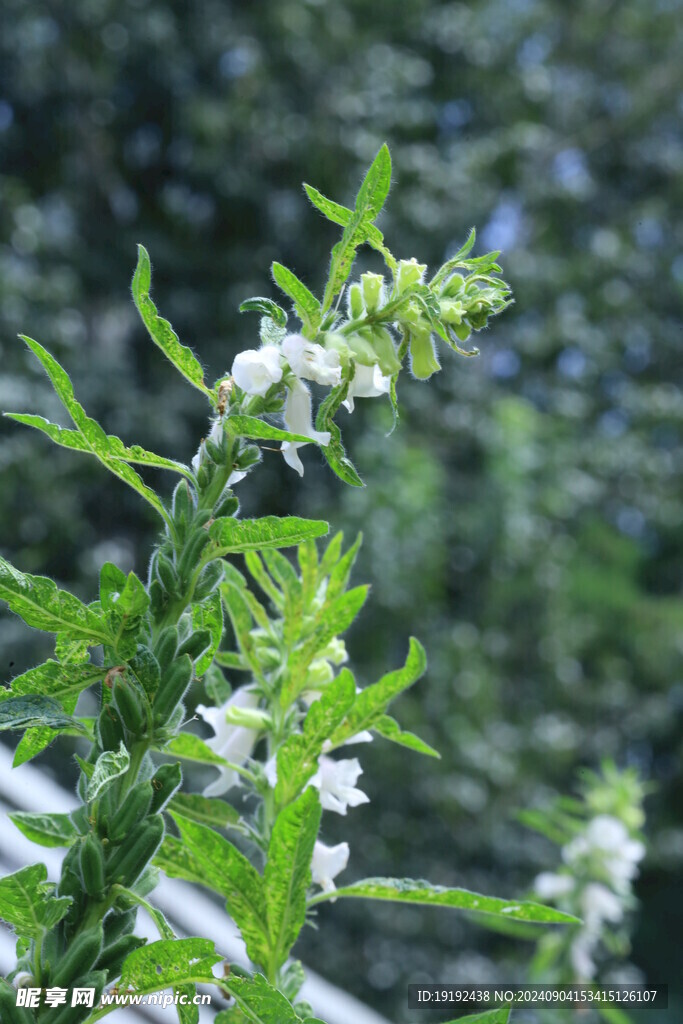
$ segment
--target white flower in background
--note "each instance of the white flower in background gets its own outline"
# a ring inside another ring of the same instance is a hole
[[[312,380],[321,385],[328,386],[338,386],[341,382],[341,366],[339,353],[332,349],[328,350],[319,344],[307,340],[297,333],[285,337],[282,343],[282,352],[292,371],[297,377]]]
[[[350,852],[348,843],[344,842],[332,847],[327,846],[319,840],[315,842],[311,866],[313,883],[319,885],[324,892],[331,892],[335,890],[334,878],[344,870],[347,866]]]
[[[241,687],[220,707],[197,706],[196,712],[214,729],[215,736],[205,742],[218,755],[240,766],[249,758],[257,741],[259,730],[242,726],[229,724],[225,719],[229,708],[256,709],[259,703],[259,697],[256,692],[248,687]],[[219,766],[220,776],[204,790],[204,796],[220,796],[239,783],[239,774],[233,769]]]
[[[382,374],[378,365],[368,366],[356,362],[354,377],[349,385],[347,397],[342,403],[351,414],[355,407],[354,398],[364,398],[379,397],[390,392],[391,378]]]
[[[624,918],[624,908],[622,902],[618,896],[605,886],[599,883],[589,883],[585,888],[581,896],[581,902],[582,916],[586,930],[599,934],[603,922],[618,923]]]
[[[280,382],[283,375],[280,350],[276,346],[267,345],[258,350],[246,350],[238,354],[234,360],[231,372],[235,382],[243,391],[250,395],[264,396],[272,385]]]
[[[575,886],[575,881],[573,877],[569,875],[565,875],[548,872],[543,872],[537,876],[534,882],[534,890],[538,897],[542,899],[554,899],[561,896],[565,896],[573,890]]]
[[[638,870],[637,866],[645,853],[645,846],[640,842],[630,837],[628,830],[622,821],[610,815],[598,815],[591,820],[584,833],[578,836],[563,848],[563,858],[570,866],[583,859],[592,858],[599,861],[614,888],[621,892],[628,890],[629,884],[636,875]]]
[[[572,967],[576,977],[582,982],[588,982],[593,979],[596,969],[592,956],[598,942],[597,937],[586,931],[581,933],[572,943],[570,949],[570,956]]]
[[[348,806],[355,807],[370,801],[367,795],[354,787],[362,771],[358,759],[345,759],[337,761],[322,754],[318,762],[318,771],[308,783],[319,789],[321,804],[324,809],[345,815]]]
[[[325,446],[329,444],[331,436],[329,432],[315,431],[312,420],[312,405],[310,391],[299,379],[295,379],[289,386],[285,403],[284,415],[285,425],[290,432],[307,436]],[[304,468],[299,458],[297,450],[307,442],[282,442],[282,452],[286,462],[303,477]]]

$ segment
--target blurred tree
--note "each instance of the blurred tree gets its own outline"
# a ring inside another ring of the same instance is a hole
[[[438,262],[477,222],[483,248],[499,248],[517,300],[475,362],[445,360],[437,387],[403,386],[401,423],[389,442],[375,443],[391,422],[377,403],[354,413],[349,444],[370,487],[353,493],[312,465],[301,488],[271,452],[245,504],[279,511],[311,506],[367,536],[359,575],[374,581],[371,612],[349,646],[366,681],[403,655],[409,630],[425,640],[432,663],[421,693],[404,698],[399,714],[444,751],[444,765],[409,762],[379,743],[363,754],[375,806],[339,822],[338,835],[352,842],[352,871],[403,869],[452,883],[519,892],[546,863],[547,847],[515,822],[512,812],[567,789],[575,767],[608,756],[637,766],[660,786],[649,807],[653,848],[639,891],[645,901],[633,958],[651,979],[674,978],[675,946],[654,920],[683,910],[669,873],[683,860],[680,754],[681,507],[679,442],[683,417],[680,381],[681,199],[679,11],[669,0],[559,4],[549,0],[485,0],[481,3],[285,0],[277,4],[138,0],[6,0],[0,44],[0,404],[60,415],[13,335],[22,329],[50,344],[76,371],[84,404],[123,438],[189,459],[203,426],[203,410],[151,348],[126,296],[137,240],[145,241],[155,262],[155,299],[217,376],[253,336],[254,322],[235,313],[244,295],[275,293],[266,269],[278,257],[317,286],[333,232],[307,205],[299,183],[305,179],[342,201],[349,197],[363,167],[385,137],[391,144],[398,181],[382,226],[397,253]],[[139,528],[137,503],[122,489],[114,504],[104,474],[46,446],[39,469],[25,457],[45,442],[4,426],[1,449],[3,549],[28,571],[51,571],[91,594],[94,568],[106,557],[127,567],[142,557],[152,526]],[[305,954],[398,1019],[406,1019],[404,979],[512,980],[530,952],[523,944],[480,933],[464,921],[385,907],[370,919],[342,905],[327,911]],[[37,655],[25,633],[5,617],[0,625],[7,674]]]

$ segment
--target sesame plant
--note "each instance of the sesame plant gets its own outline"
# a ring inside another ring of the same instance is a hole
[[[339,419],[359,399],[386,396],[398,417],[397,384],[407,363],[415,379],[424,380],[440,369],[435,346],[472,356],[463,346],[511,301],[494,253],[472,258],[475,235],[430,278],[416,259],[395,259],[375,222],[389,190],[392,163],[384,145],[366,174],[352,210],[305,186],[312,204],[344,230],[333,251],[320,300],[286,267],[273,263],[272,276],[296,318],[270,298],[250,298],[240,308],[260,315],[260,346],[237,354],[230,371],[209,387],[197,357],[179,341],[150,298],[149,254],[141,247],[132,286],[135,305],[152,339],[209,405],[208,429],[190,466],[122,442],[89,417],[76,398],[67,372],[40,343],[25,337],[74,424],[68,429],[29,412],[10,417],[45,434],[58,445],[93,456],[152,507],[161,527],[146,577],[103,564],[97,598],[86,604],[45,577],[28,575],[0,558],[0,598],[30,626],[56,636],[54,657],[14,678],[0,694],[0,729],[21,731],[14,765],[31,760],[60,735],[82,738],[76,810],[70,814],[12,814],[13,824],[38,845],[66,847],[60,879],[48,881],[45,865],[34,863],[0,880],[0,916],[17,934],[17,966],[0,984],[0,1018],[4,1024],[78,1024],[99,1019],[115,1009],[107,994],[145,994],[171,988],[185,999],[176,1006],[181,1024],[196,1023],[195,985],[211,985],[231,1002],[217,1013],[216,1024],[313,1024],[312,1009],[298,999],[303,969],[291,955],[301,929],[333,899],[358,898],[437,906],[537,924],[568,924],[577,919],[566,911],[408,879],[376,877],[334,886],[349,858],[348,844],[324,844],[325,817],[366,802],[356,750],[364,741],[394,742],[429,758],[439,754],[387,714],[389,704],[424,674],[427,659],[419,641],[410,639],[405,664],[361,689],[350,669],[342,636],[363,608],[368,588],[348,585],[359,541],[345,549],[339,533],[326,543],[327,522],[291,517],[240,518],[237,492],[262,459],[261,444],[279,443],[285,462],[302,474],[301,448],[314,445],[343,483],[360,487],[361,480],[342,443]],[[178,938],[153,902],[159,870],[220,893],[246,944],[250,968],[217,967],[223,957],[210,937]],[[356,250],[365,243],[380,254],[387,268],[348,284]],[[218,773],[201,795],[184,789],[182,764],[212,766]],[[168,500],[141,478],[135,466],[163,469],[180,478]],[[137,908],[145,907],[158,927],[160,940],[149,943],[135,934]],[[92,718],[78,712],[79,695],[92,688],[100,707]],[[196,710],[215,734],[204,742],[186,720]],[[314,418],[310,381],[322,392]],[[507,1011],[496,1010],[480,1019],[507,1021]]]

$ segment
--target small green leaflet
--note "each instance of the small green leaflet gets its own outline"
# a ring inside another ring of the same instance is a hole
[[[5,601],[13,612],[21,617],[28,625],[50,633],[66,633],[71,639],[83,640],[92,645],[109,642],[109,635],[101,616],[91,610],[72,594],[59,588],[50,578],[22,573],[0,556],[0,600]]]
[[[226,828],[240,821],[240,814],[235,808],[224,800],[208,798],[198,794],[178,793],[170,800],[169,809],[177,812],[187,819],[216,828]]]
[[[74,718],[66,713],[60,703],[53,698],[36,695],[28,695],[20,697],[12,697],[0,702],[0,731],[41,727],[48,727],[52,729],[70,728],[87,735],[87,730]]]
[[[446,1022],[446,1024],[508,1024],[510,1016],[510,1007],[503,1007],[487,1011],[461,1017],[456,1020]]]
[[[288,318],[286,313],[279,305],[269,298],[259,297],[253,297],[242,302],[239,307],[239,312],[258,312],[274,321],[277,327],[286,327]]]
[[[221,980],[220,984],[235,1000],[245,1019],[250,1024],[301,1024],[301,1019],[284,995],[269,984],[263,975],[257,974],[250,978],[245,978],[232,974]],[[220,1016],[216,1018],[217,1024]]]
[[[145,485],[138,473],[129,465],[114,454],[110,446],[108,437],[98,422],[87,416],[84,409],[76,399],[68,373],[64,369],[45,348],[35,341],[22,335],[22,339],[34,353],[44,367],[56,392],[88,446],[89,451],[112,473],[128,484],[150,503],[166,522],[167,516],[166,511],[159,497],[154,490]]]
[[[226,760],[216,753],[200,738],[190,733],[181,732],[167,743],[161,751],[165,754],[170,754],[185,760],[190,760],[201,764],[223,766],[227,764]]]
[[[345,381],[331,390],[326,399],[320,404],[316,417],[316,431],[329,431],[331,436],[329,444],[322,450],[331,468],[340,479],[353,486],[364,486],[362,481],[351,461],[346,455],[341,439],[341,432],[333,417],[346,397],[348,392],[349,381]]]
[[[126,773],[130,764],[130,754],[121,741],[118,752],[105,751],[96,760],[93,771],[88,781],[86,795],[87,802],[93,801],[118,778]]]
[[[510,919],[545,924],[578,924],[580,920],[571,915],[529,901],[511,901],[486,896],[463,889],[438,886],[422,880],[383,878],[369,878],[335,890],[331,893],[318,893],[309,900],[309,907],[331,898],[364,898],[450,908],[495,915]]]
[[[353,211],[344,206],[329,199],[312,186],[304,184],[304,188],[311,203],[332,222],[344,227],[348,224],[353,216]],[[364,240],[374,248],[380,251],[384,248],[382,232],[373,224],[367,221],[359,229],[359,234],[361,230],[366,236]]]
[[[192,480],[191,471],[183,464],[148,451],[138,445],[127,447],[116,435],[106,435],[111,455],[127,463],[143,465],[174,471]],[[61,427],[40,416],[32,414],[4,413],[6,417],[39,430],[52,439],[56,444],[69,449],[91,454],[92,450],[83,436],[79,431]]]
[[[36,864],[23,868],[15,873],[0,879],[0,917],[14,928],[18,935],[23,938],[40,938],[44,931],[48,930],[64,917],[72,902],[71,897],[55,898],[53,894],[55,887],[53,883],[47,882],[47,870],[44,864]]]
[[[343,720],[354,701],[356,693],[355,679],[349,670],[344,669],[324,690],[321,698],[311,704],[303,724],[302,734],[291,734],[277,751],[277,781],[275,791],[276,804],[281,807],[290,802],[301,790],[318,769],[317,762],[326,740]]]
[[[256,417],[244,415],[231,415],[224,421],[226,429],[233,435],[256,440],[261,439],[308,443],[318,443],[313,439],[304,435],[295,434],[271,425]]]
[[[111,643],[118,656],[125,660],[132,658],[137,651],[137,638],[140,628],[142,617],[149,607],[150,599],[144,586],[134,573],[130,572],[119,595],[111,593],[107,595],[108,610],[105,615],[112,638]]]
[[[309,787],[304,793],[278,814],[272,830],[264,876],[266,911],[273,962],[279,967],[284,963],[305,922],[306,912],[306,895],[311,882],[311,862],[322,811],[317,791]]]
[[[192,627],[194,632],[203,629],[208,629],[211,635],[211,644],[201,657],[195,662],[194,671],[197,678],[201,678],[210,667],[221,642],[224,628],[223,609],[220,593],[217,589],[204,601],[200,604],[195,604],[192,609]]]
[[[29,840],[45,847],[67,847],[73,844],[78,837],[78,833],[68,814],[38,814],[22,812],[18,812],[8,815],[17,827]]]
[[[388,703],[419,679],[426,669],[426,655],[423,647],[415,638],[411,638],[408,655],[405,666],[401,669],[386,674],[378,682],[367,687],[359,693],[345,721],[330,739],[334,746],[339,746],[361,731],[373,728],[375,722],[382,719]]]
[[[269,948],[266,903],[263,879],[245,856],[231,843],[212,829],[172,812],[172,816],[180,831],[182,844],[179,852],[175,846],[162,845],[162,858],[156,861],[172,877],[188,877],[192,881],[197,881],[219,893],[226,899],[227,910],[239,928],[247,946],[248,955],[253,962],[263,964],[267,962]],[[180,855],[180,862],[173,864],[175,853]]]
[[[384,205],[391,185],[391,159],[388,147],[385,142],[380,149],[368,170],[359,190],[356,200],[356,211],[364,215],[369,214],[373,219],[377,217]]]
[[[131,952],[124,962],[118,987],[122,991],[131,990],[139,994],[145,994],[184,984],[202,982],[215,983],[212,967],[224,958],[216,952],[213,941],[200,938],[164,939],[144,946]]]
[[[226,554],[257,550],[293,546],[308,538],[313,538],[325,535],[329,528],[327,522],[316,520],[308,520],[295,517],[283,517],[267,516],[259,519],[245,520],[237,520],[231,517],[218,518],[209,528],[210,536],[219,550],[213,552],[213,557],[222,557]]]
[[[321,310],[320,303],[310,291],[293,272],[278,262],[273,262],[271,269],[274,280],[280,289],[293,300],[298,315],[304,325],[307,332],[313,337],[317,331],[321,321]]]
[[[402,730],[397,722],[388,715],[383,715],[373,723],[372,729],[384,738],[416,752],[437,758],[441,757],[440,753],[413,733]]]
[[[213,402],[214,396],[204,383],[204,373],[201,365],[189,348],[181,344],[169,322],[158,315],[158,311],[149,294],[151,282],[151,262],[147,251],[142,245],[138,245],[138,261],[132,283],[133,298],[137,309],[152,339],[181,374],[194,386]]]

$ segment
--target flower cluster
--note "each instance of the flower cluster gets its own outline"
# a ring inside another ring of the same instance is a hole
[[[568,951],[573,980],[588,982],[595,978],[597,950],[623,922],[627,910],[633,905],[632,884],[638,872],[638,865],[645,853],[645,845],[632,835],[627,824],[632,828],[643,821],[639,803],[640,793],[637,785],[631,787],[633,802],[605,800],[611,783],[626,789],[623,783],[631,781],[629,773],[619,773],[609,764],[606,768],[607,780],[594,777],[592,788],[585,797],[589,809],[605,808],[577,827],[561,848],[563,866],[556,872],[542,872],[534,881],[534,892],[539,899],[554,901],[562,909],[579,917],[583,924],[571,935]]]

